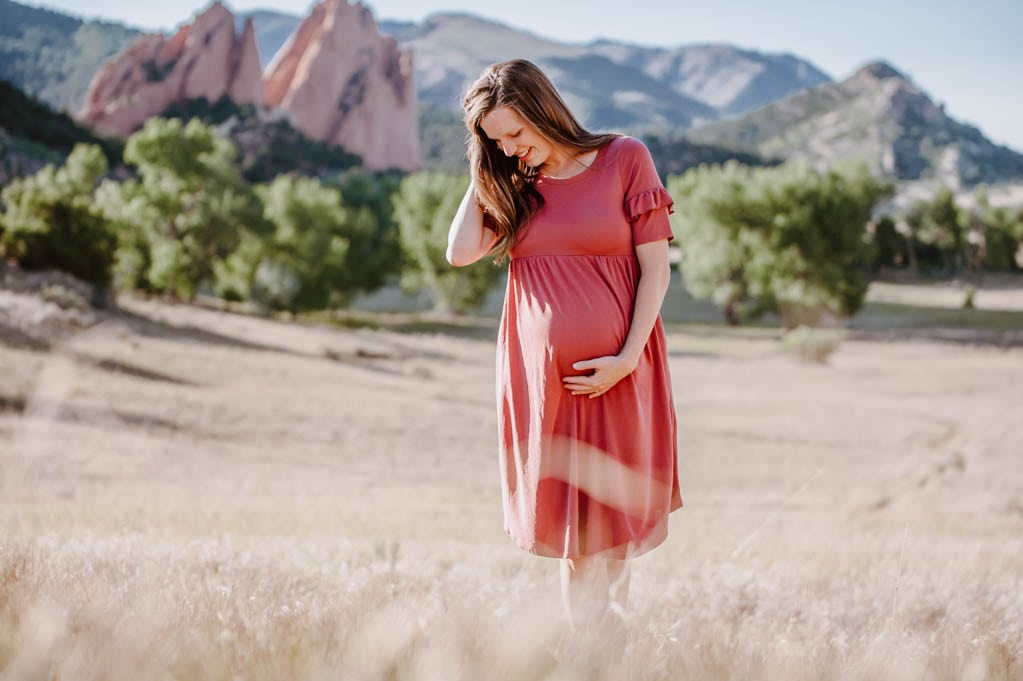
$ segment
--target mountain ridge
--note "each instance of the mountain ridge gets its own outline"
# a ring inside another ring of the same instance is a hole
[[[1023,154],[988,141],[980,130],[949,117],[941,106],[907,76],[883,59],[866,63],[843,81],[824,84],[788,96],[754,111],[726,120],[709,123],[686,134],[695,143],[715,145],[771,158],[804,160],[821,169],[841,160],[860,158],[878,175],[909,181],[932,180],[958,188],[1023,176]]]
[[[792,52],[770,53],[718,43],[700,43],[670,47],[646,46],[600,38],[584,43],[564,43],[468,12],[437,12],[420,23],[380,20],[379,29],[415,52],[414,66],[417,96],[426,113],[420,116],[421,132],[456,146],[464,131],[459,132],[460,96],[468,82],[488,64],[517,56],[532,59],[546,69],[581,119],[592,129],[615,129],[632,134],[658,133],[678,147],[675,133],[683,129],[696,147],[727,147],[739,153],[771,159],[801,158],[822,166],[860,152],[878,173],[900,179],[940,180],[962,185],[1023,177],[1019,152],[987,140],[978,128],[955,120],[895,66],[882,60],[871,61],[840,82]],[[79,82],[89,67],[98,69],[97,42],[108,52],[124,48],[137,33],[111,22],[87,22],[53,11],[0,0],[0,73],[57,109],[77,109],[77,103],[66,104],[87,86]],[[269,9],[237,14],[238,27],[252,17],[262,68],[266,67],[303,18]],[[38,53],[41,44],[56,45],[57,67],[47,61]],[[460,159],[465,150],[452,147],[437,153],[450,159]],[[76,41],[93,47],[79,50]]]
[[[435,12],[419,23],[380,21],[380,29],[414,52],[420,100],[448,109],[458,110],[460,95],[471,80],[489,64],[517,57],[527,58],[547,69],[575,110],[594,127],[610,128],[633,125],[688,126],[725,115],[750,110],[793,91],[831,80],[829,76],[808,61],[792,53],[768,53],[721,43],[702,43],[669,47],[647,46],[601,38],[587,42],[562,42],[540,34],[467,12]],[[264,66],[272,60],[276,45],[254,12],[241,15],[254,18]],[[297,24],[298,16],[272,12],[262,18],[275,28],[288,21]],[[610,72],[619,82],[630,80],[637,88],[601,87],[595,83]],[[590,81],[587,87],[575,88],[580,81]]]

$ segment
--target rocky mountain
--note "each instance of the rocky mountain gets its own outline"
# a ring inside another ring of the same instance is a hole
[[[822,168],[844,159],[859,158],[867,162],[876,174],[903,180],[934,180],[955,188],[1023,176],[1023,154],[989,142],[978,129],[955,121],[924,92],[889,64],[878,62],[866,65],[843,82],[823,84],[792,95],[747,114],[701,127],[687,136],[697,143],[717,145],[779,159],[803,159]]]
[[[239,32],[237,19],[224,5],[217,1],[169,38],[161,34],[144,35],[103,66],[93,80],[78,119],[103,134],[125,137],[141,127],[147,118],[202,100],[212,105],[226,99],[240,105],[251,104],[262,110],[281,112],[298,132],[329,147],[338,146],[362,158],[367,168],[413,170],[420,166],[416,96],[410,54],[400,49],[396,40],[380,35],[370,12],[360,4],[349,4],[348,0],[322,0],[292,33],[263,74],[253,17],[247,18]],[[274,17],[269,13],[260,13],[264,20]]]
[[[294,32],[302,21],[302,16],[270,10],[257,10],[236,15],[236,31],[241,32],[248,21],[253,21],[256,43],[259,51],[261,68],[265,68],[270,63],[277,52]]]
[[[422,100],[444,108],[459,109],[461,95],[467,86],[488,64],[518,57],[530,59],[545,69],[585,125],[595,128],[626,128],[650,124],[689,127],[696,122],[717,118],[716,112],[709,106],[669,88],[641,71],[579,46],[556,42],[469,15],[449,14],[429,17],[415,32],[406,36],[402,44],[415,52]]]
[[[254,11],[239,13],[235,19],[235,30],[240,31],[250,18],[256,27],[256,45],[259,46],[260,61],[265,69],[277,52],[292,35],[302,22],[302,15],[292,14],[271,9],[258,9]],[[399,43],[407,35],[417,29],[418,25],[411,21],[397,21],[385,19],[377,19],[376,26],[383,35],[396,37]]]
[[[643,47],[605,40],[586,44],[563,43],[469,14],[446,13],[429,16],[421,25],[409,22],[381,22],[380,28],[415,53],[419,101],[457,111],[461,94],[468,82],[490,63],[517,57],[529,58],[545,68],[563,91],[570,104],[590,126],[599,128],[686,127],[724,115],[747,111],[789,94],[831,79],[808,62],[792,55],[770,55],[723,45],[697,45],[668,48]],[[271,16],[250,15],[255,19],[257,36],[266,30],[266,53],[276,48],[269,34],[288,20],[288,15],[275,13]]]
[[[261,63],[264,69],[271,62],[277,52],[302,22],[303,16],[272,10],[258,10],[239,14],[236,18],[236,30],[241,30],[247,20],[252,19],[255,27],[257,45],[260,53]],[[405,35],[415,30],[418,26],[414,22],[387,20],[378,20],[377,25],[381,34],[395,37],[400,42]]]
[[[680,94],[693,98],[715,109],[719,115],[733,115],[753,110],[787,95],[831,80],[828,76],[807,61],[790,54],[768,54],[719,44],[687,45],[674,48],[650,48],[604,40],[590,44],[590,49],[618,63],[638,69]]]
[[[347,0],[323,0],[299,26],[266,68],[265,97],[267,105],[287,111],[294,127],[311,138],[338,145],[363,157],[367,168],[379,170],[390,168],[412,170],[420,167],[417,100],[411,52],[400,48],[395,38],[380,36],[370,10],[358,3],[350,5]]]
[[[144,35],[114,59],[106,62],[93,79],[78,119],[103,134],[124,137],[140,128],[147,118],[162,112],[174,103],[201,98],[214,102],[225,96],[239,104],[262,104],[264,100],[262,78],[253,25],[248,21],[242,34],[235,33],[234,15],[222,4],[215,1],[190,24],[184,25],[169,39],[161,34]]]

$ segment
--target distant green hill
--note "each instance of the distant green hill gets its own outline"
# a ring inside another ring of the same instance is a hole
[[[643,140],[650,152],[656,166],[663,179],[670,175],[682,175],[689,169],[704,164],[712,165],[724,163],[731,160],[751,166],[777,165],[780,161],[773,159],[766,159],[755,153],[737,150],[720,146],[694,143],[685,136],[685,131],[674,129],[651,129],[644,132],[637,132],[637,136]]]
[[[45,104],[27,95],[9,81],[0,80],[0,185],[13,176],[29,174],[47,163],[61,163],[76,143],[92,143],[102,147],[111,166],[120,165],[123,153],[123,142],[98,138],[89,130],[79,125],[66,114],[54,112]]]
[[[24,5],[8,0],[0,0],[0,80],[9,80],[27,93],[43,101],[55,109],[74,113],[82,105],[92,77],[106,60],[126,47],[141,32],[118,24],[95,21],[86,21],[61,13]]]
[[[99,138],[88,129],[80,125],[64,112],[55,112],[44,103],[27,95],[18,87],[6,80],[0,80],[0,126],[11,136],[27,139],[51,150],[68,153],[76,143],[92,143],[100,145],[110,154],[120,155],[121,151],[119,142]]]

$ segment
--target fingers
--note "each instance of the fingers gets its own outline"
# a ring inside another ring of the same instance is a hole
[[[567,375],[563,377],[563,385],[574,396],[587,395],[592,398],[602,395],[611,389],[621,378],[614,369],[613,357],[599,357],[592,359],[579,361],[572,363],[572,368],[577,371],[590,371],[591,373],[576,375]]]
[[[602,376],[598,374],[587,376],[567,376],[563,378],[563,386],[570,391],[572,395],[588,395],[591,397],[595,397],[605,393],[615,385],[618,381],[608,381],[607,377]]]
[[[609,391],[614,386],[600,386],[598,387],[593,387],[586,389],[574,390],[570,393],[575,396],[587,396],[591,399],[602,395]]]
[[[598,390],[600,387],[599,379],[594,375],[583,375],[581,376],[567,376],[563,377],[563,386],[567,389],[574,395],[588,394]]]
[[[570,390],[573,395],[587,394],[598,390],[606,385],[606,380],[597,374],[592,375],[572,376],[567,376],[563,377],[563,384],[565,388]]]

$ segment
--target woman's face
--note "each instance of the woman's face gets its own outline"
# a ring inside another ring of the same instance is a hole
[[[495,108],[482,118],[481,127],[488,138],[495,141],[504,154],[517,157],[528,166],[538,168],[552,159],[553,145],[543,137],[514,109],[506,106]]]

